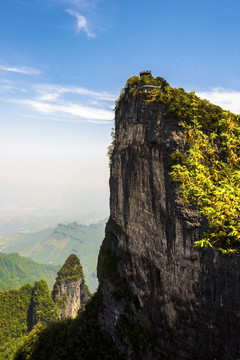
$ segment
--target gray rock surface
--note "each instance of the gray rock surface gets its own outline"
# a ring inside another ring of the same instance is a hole
[[[110,218],[106,228],[106,235],[99,254],[98,275],[103,300],[104,310],[99,316],[100,326],[110,334],[127,359],[170,359],[177,360],[194,359],[231,360],[240,358],[239,340],[240,332],[240,265],[239,258],[226,258],[213,250],[203,251],[193,249],[193,244],[207,228],[207,222],[194,209],[184,204],[179,197],[178,185],[172,182],[170,175],[170,154],[185,147],[185,140],[178,119],[165,118],[163,114],[165,109],[163,104],[145,104],[144,94],[134,98],[123,97],[116,110],[116,144],[113,152],[110,183]]]
[[[76,280],[64,281],[59,284],[59,289],[55,294],[54,296],[54,300],[57,306],[59,313],[61,319],[71,318],[75,318],[76,317],[79,310],[82,306],[81,299],[81,292],[80,290],[82,282],[82,278],[80,278]],[[58,301],[62,298],[62,303]]]

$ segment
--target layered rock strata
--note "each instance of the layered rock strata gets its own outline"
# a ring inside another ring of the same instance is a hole
[[[184,205],[179,196],[177,184],[173,183],[169,174],[171,167],[171,153],[184,150],[185,140],[178,119],[164,117],[165,105],[158,103],[145,103],[146,94],[134,97],[123,96],[116,110],[115,127],[115,146],[112,157],[110,184],[110,218],[106,228],[106,235],[99,254],[98,274],[104,309],[99,316],[101,327],[110,334],[126,359],[140,359],[144,360],[165,359],[181,360],[190,359],[205,359],[230,360],[240,358],[239,336],[240,332],[240,263],[238,258],[226,258],[211,249],[205,251],[193,249],[193,242],[200,238],[208,223],[192,207]]]

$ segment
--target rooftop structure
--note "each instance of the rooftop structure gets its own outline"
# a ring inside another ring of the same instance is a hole
[[[143,70],[145,71],[141,71],[139,74],[140,77],[145,76],[152,76],[152,74],[150,70]]]

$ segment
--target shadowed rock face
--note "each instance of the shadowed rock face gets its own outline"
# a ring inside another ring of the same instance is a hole
[[[189,206],[184,205],[178,196],[178,186],[173,183],[169,174],[171,165],[170,154],[185,148],[185,140],[177,119],[164,118],[163,114],[165,109],[163,104],[145,104],[145,95],[140,95],[135,98],[129,98],[125,95],[116,109],[116,145],[113,153],[110,182],[110,218],[106,228],[106,235],[99,254],[98,273],[103,300],[104,310],[99,319],[101,326],[110,334],[127,359],[218,359],[230,360],[240,357],[239,344],[240,324],[239,320],[240,302],[240,267],[239,259],[225,258],[213,250],[201,251],[193,249],[193,242],[198,239],[207,228],[207,222]]]

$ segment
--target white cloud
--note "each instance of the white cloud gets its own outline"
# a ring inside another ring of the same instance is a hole
[[[98,92],[79,87],[70,86],[66,86],[47,84],[36,85],[36,90],[39,94],[38,99],[42,101],[53,101],[60,97],[60,96],[68,94],[79,95],[90,97],[98,100],[107,101],[113,101],[116,99],[116,95],[111,94],[107,92]]]
[[[69,13],[69,14],[77,19],[77,29],[76,27],[77,32],[84,31],[87,35],[89,37],[94,37],[94,35],[89,31],[89,27],[87,21],[85,17],[76,11],[75,10],[67,9],[66,8],[65,12]]]
[[[235,113],[240,114],[240,92],[238,91],[231,90],[218,87],[212,89],[208,91],[200,91],[195,93],[202,98],[208,99],[208,100],[214,104],[221,106],[224,110],[229,110]]]
[[[111,123],[114,117],[113,108],[116,96],[107,92],[102,91],[98,92],[75,86],[64,86],[53,84],[37,84],[29,86],[21,92],[15,88],[13,94],[14,97],[10,98],[9,95],[1,98],[6,103],[16,104],[22,108],[18,112],[22,116],[30,118],[36,118],[55,121],[66,122],[95,122],[103,124]],[[3,89],[3,84],[0,88],[0,92],[4,95]]]
[[[113,121],[113,113],[110,111],[101,108],[89,107],[73,103],[54,104],[50,104],[42,101],[30,100],[22,100],[19,102],[30,106],[39,112],[44,114],[55,115],[60,115],[64,116],[68,115],[88,120],[108,120]]]
[[[27,67],[16,67],[4,66],[0,65],[0,70],[6,72],[10,72],[22,74],[29,75],[37,75],[41,74],[41,71],[33,68]]]

